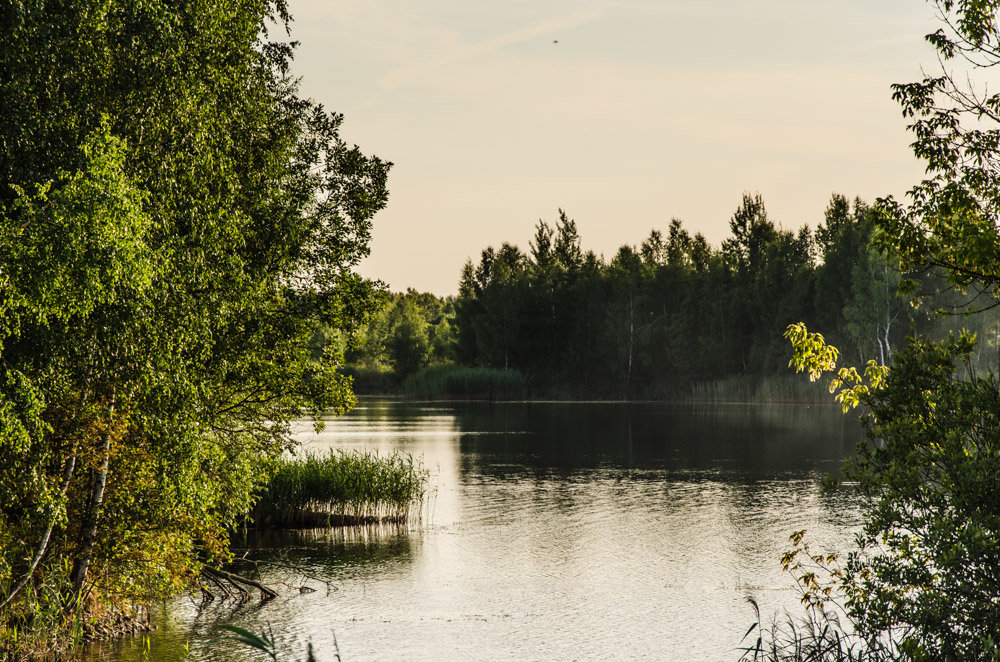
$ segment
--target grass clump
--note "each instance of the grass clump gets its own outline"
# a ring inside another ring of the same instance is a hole
[[[845,628],[835,613],[821,610],[809,610],[806,616],[798,619],[786,614],[784,620],[775,619],[769,626],[762,622],[757,603],[751,598],[746,598],[756,612],[757,620],[747,632],[739,649],[742,653],[739,662],[892,662],[899,659],[899,652],[888,642],[878,639],[866,639]]]
[[[412,397],[430,399],[479,400],[506,400],[523,399],[527,393],[527,384],[524,375],[515,370],[478,367],[469,367],[452,364],[439,364],[426,367],[409,377],[404,384],[403,389],[406,394]]]
[[[389,455],[381,455],[376,452],[331,450],[327,454],[309,453],[299,457],[282,459],[272,479],[254,506],[251,517],[256,527],[311,528],[385,522],[406,522],[413,513],[418,512],[426,493],[430,473],[412,455],[395,452]]]

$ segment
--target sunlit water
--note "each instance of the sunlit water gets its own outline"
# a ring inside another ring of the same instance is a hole
[[[838,468],[862,434],[837,408],[794,406],[679,406],[572,403],[439,405],[364,400],[351,415],[330,421],[319,435],[304,423],[299,436],[306,449],[347,448],[411,452],[431,470],[431,494],[421,519],[408,526],[274,534],[247,541],[251,557],[269,562],[260,567],[265,581],[280,588],[281,597],[266,603],[202,602],[197,595],[163,605],[153,614],[157,629],[149,638],[91,651],[89,660],[257,660],[218,626],[225,623],[271,633],[288,660],[304,659],[307,642],[314,643],[318,660],[402,660],[736,660],[741,638],[755,618],[746,598],[753,595],[766,615],[785,609],[800,614],[798,592],[779,564],[792,530],[806,529],[815,549],[847,551],[859,520],[851,491],[822,492],[819,477]]]

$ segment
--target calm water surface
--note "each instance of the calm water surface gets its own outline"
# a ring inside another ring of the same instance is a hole
[[[827,494],[818,487],[821,473],[835,471],[861,436],[860,427],[832,407],[780,406],[684,406],[566,403],[441,405],[368,400],[317,435],[304,423],[299,436],[306,449],[347,448],[411,452],[430,469],[432,492],[421,520],[405,527],[286,533],[247,540],[250,556],[270,562],[262,568],[265,581],[280,586],[281,597],[264,604],[201,603],[196,595],[164,605],[153,614],[158,630],[148,638],[90,652],[89,660],[223,661],[257,659],[218,628],[224,622],[271,632],[288,659],[303,659],[307,641],[316,645],[318,660],[373,660],[570,660],[575,659],[736,660],[741,637],[754,619],[745,597],[752,594],[767,614],[785,608],[798,614],[798,594],[779,564],[791,531],[806,528],[816,549],[847,551],[859,518],[849,489]]]

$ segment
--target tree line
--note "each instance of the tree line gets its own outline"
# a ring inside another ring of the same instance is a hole
[[[483,250],[477,263],[470,260],[463,266],[457,298],[441,298],[412,291],[391,295],[378,317],[363,330],[361,346],[346,355],[356,374],[374,366],[394,370],[401,379],[430,364],[444,362],[521,372],[535,395],[575,397],[656,398],[677,396],[694,384],[739,377],[758,378],[787,374],[791,351],[782,335],[788,324],[801,321],[820,331],[852,361],[888,364],[896,347],[912,332],[937,333],[971,323],[992,342],[980,344],[982,355],[996,347],[995,315],[982,315],[968,321],[960,316],[936,316],[913,307],[899,288],[917,274],[904,273],[873,244],[876,209],[862,200],[833,194],[818,227],[788,231],[769,218],[761,195],[745,194],[730,220],[730,234],[717,248],[674,218],[663,232],[655,228],[639,246],[623,245],[610,260],[583,249],[576,223],[561,209],[554,224],[539,220],[527,252],[509,243]],[[940,307],[957,309],[962,299],[938,279],[924,277],[922,287]]]
[[[376,313],[350,342],[342,335],[332,334],[321,328],[314,342],[321,346],[328,342],[339,342],[343,348],[348,373],[371,386],[377,375],[383,375],[386,389],[390,387],[392,380],[400,381],[429,365],[454,362],[456,358],[457,334],[454,297],[442,297],[409,289],[403,293],[382,293],[381,306]]]

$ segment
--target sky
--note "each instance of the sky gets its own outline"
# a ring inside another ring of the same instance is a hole
[[[411,288],[443,295],[456,294],[461,267],[488,246],[511,242],[526,251],[539,218],[553,224],[561,207],[576,221],[584,249],[611,258],[622,244],[638,245],[653,229],[664,230],[673,217],[717,246],[729,234],[729,220],[746,192],[761,193],[770,218],[789,230],[820,223],[832,192],[872,201],[880,195],[900,196],[921,178],[923,167],[910,153],[906,121],[891,98],[890,83],[914,81],[938,63],[922,36],[936,28],[931,6],[921,0],[543,0],[495,2],[464,0],[291,0],[291,38],[299,42],[293,66],[302,94],[345,116],[341,134],[346,141],[394,163],[389,176],[389,205],[375,217],[370,256],[358,268],[362,275],[384,281],[394,292]]]

